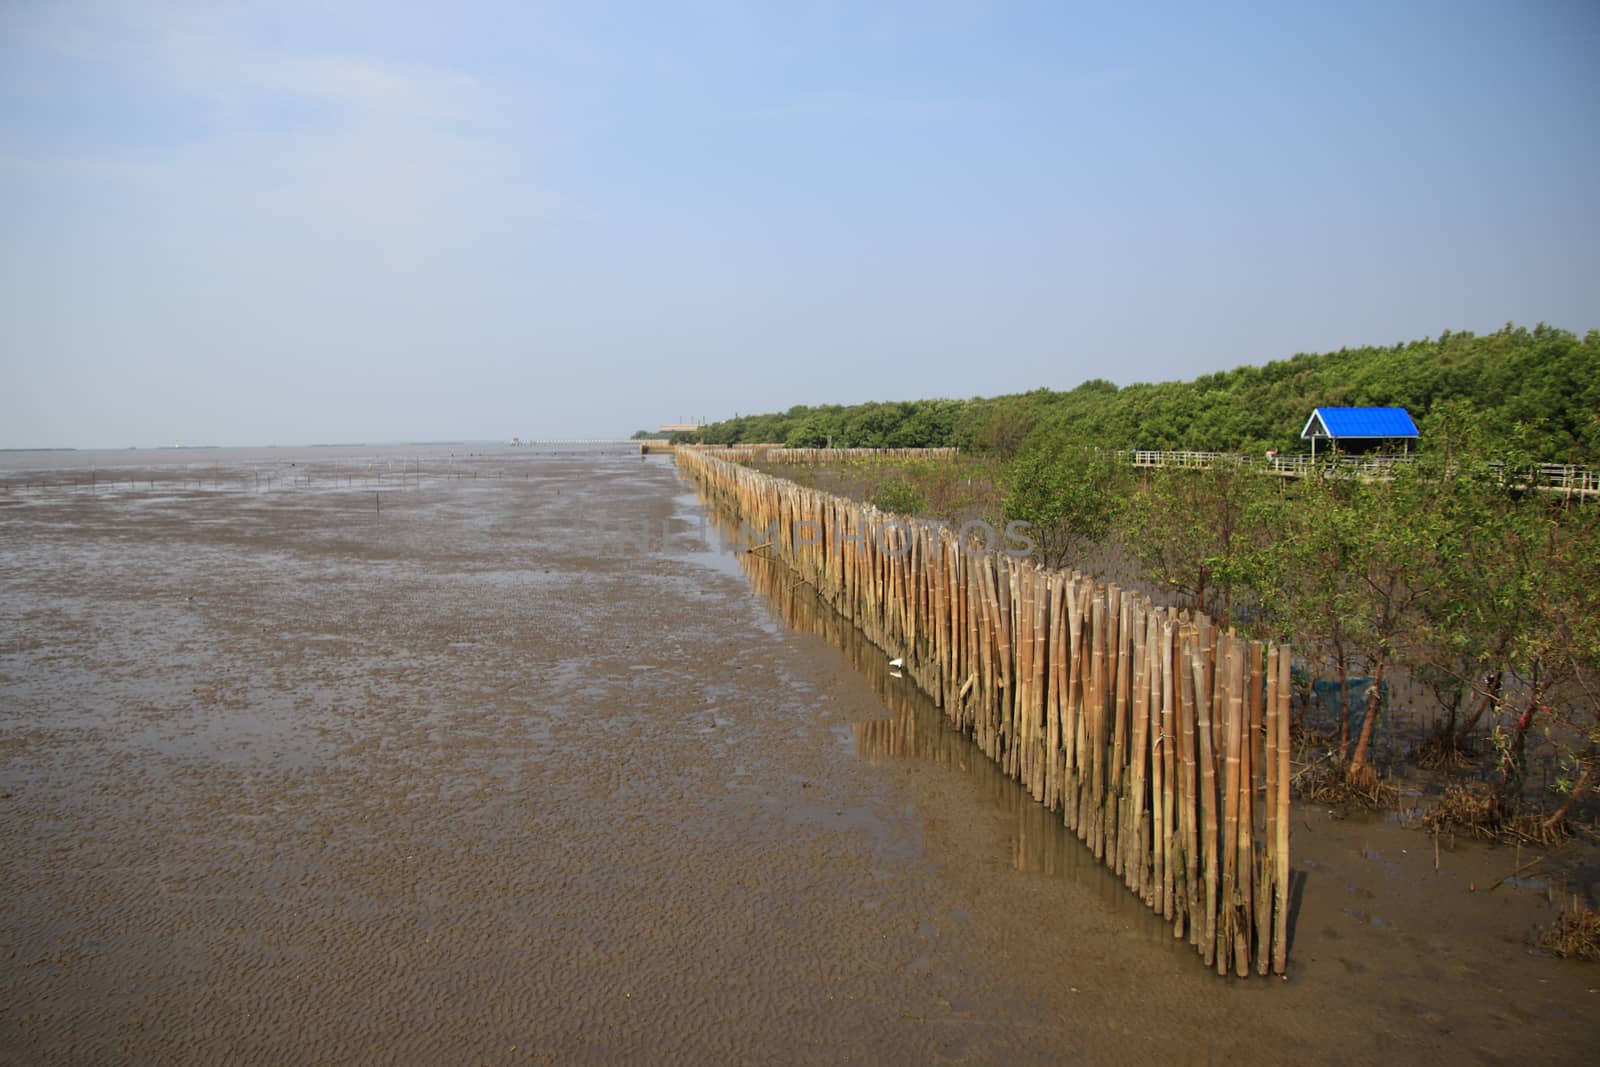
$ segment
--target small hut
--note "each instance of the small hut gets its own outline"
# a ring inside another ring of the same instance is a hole
[[[1405,451],[1409,453],[1409,444],[1421,436],[1407,409],[1401,407],[1320,407],[1311,412],[1300,438],[1310,440],[1314,460],[1319,438],[1331,444],[1334,451],[1367,451],[1388,442],[1400,442]]]

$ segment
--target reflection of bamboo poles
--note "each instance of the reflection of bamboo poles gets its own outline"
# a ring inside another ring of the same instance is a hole
[[[712,503],[750,530],[749,542],[771,541],[771,557],[741,555],[741,565],[795,628],[831,634],[845,648],[847,633],[859,633],[878,651],[851,655],[853,663],[879,685],[894,717],[851,726],[864,755],[911,753],[951,762],[965,759],[963,733],[1034,801],[1054,811],[1101,861],[1222,973],[1282,972],[1286,964],[1288,891],[1288,650],[1221,634],[1204,615],[1176,612],[1076,573],[1045,571],[929,523],[906,520],[728,462],[711,450],[679,449],[675,461]],[[887,659],[903,659],[906,675],[960,733],[921,726],[904,699],[908,682],[890,683]],[[780,565],[815,590],[807,609]],[[1255,796],[1263,792],[1259,845]]]

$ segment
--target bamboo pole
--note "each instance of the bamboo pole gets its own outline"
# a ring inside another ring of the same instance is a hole
[[[1033,603],[1033,674],[1028,712],[1030,723],[1029,751],[1033,763],[1034,781],[1032,795],[1035,803],[1044,803],[1047,797],[1050,759],[1046,745],[1048,726],[1048,702],[1047,679],[1049,645],[1047,640],[1049,585],[1046,575],[1029,563],[1031,596]]]
[[[1280,649],[1278,666],[1279,672],[1277,725],[1278,729],[1278,767],[1275,803],[1277,807],[1276,832],[1276,864],[1275,881],[1276,913],[1273,940],[1273,971],[1280,975],[1286,972],[1288,908],[1289,904],[1289,820],[1290,798],[1290,737],[1289,728],[1290,658],[1285,650]]]
[[[1076,831],[1078,824],[1079,800],[1079,754],[1082,748],[1083,690],[1084,661],[1083,646],[1084,583],[1074,576],[1067,590],[1069,667],[1068,678],[1068,700],[1064,724],[1065,766],[1063,808],[1064,822],[1068,829]]]
[[[1247,875],[1248,866],[1241,870],[1237,845],[1240,835],[1240,798],[1243,767],[1242,759],[1244,702],[1243,698],[1244,656],[1239,640],[1230,634],[1226,640],[1224,693],[1226,697],[1224,803],[1225,833],[1221,843],[1224,873],[1221,905],[1224,915],[1219,931],[1218,958],[1219,974],[1227,974],[1234,955],[1238,955],[1240,966],[1246,966],[1247,936],[1240,922],[1239,903],[1243,895],[1239,882]]]
[[[1181,834],[1184,863],[1181,901],[1188,918],[1190,941],[1198,947],[1203,925],[1197,922],[1201,909],[1201,891],[1200,870],[1201,844],[1196,725],[1196,691],[1193,658],[1197,637],[1193,628],[1186,623],[1175,669],[1178,677],[1177,710],[1179,728],[1175,735],[1181,758],[1181,818],[1175,832]]]
[[[1052,575],[1050,581],[1049,688],[1048,713],[1048,729],[1046,743],[1048,778],[1046,789],[1047,807],[1053,811],[1060,805],[1063,767],[1062,730],[1066,661],[1064,606],[1063,595],[1065,580],[1061,575]]]
[[[989,672],[989,684],[986,707],[982,710],[988,742],[988,756],[998,763],[1002,762],[999,725],[1004,708],[1006,683],[1004,673],[1009,651],[1004,633],[1001,608],[993,559],[985,556],[978,564],[985,600],[985,611],[990,639],[990,646],[987,656]]]
[[[1163,836],[1156,846],[1160,852],[1164,875],[1162,898],[1164,919],[1173,920],[1178,905],[1175,897],[1177,825],[1177,772],[1178,742],[1175,730],[1177,687],[1181,682],[1181,674],[1176,668],[1183,666],[1174,662],[1180,636],[1176,631],[1176,622],[1169,622],[1164,629],[1162,651],[1165,662],[1162,701],[1162,730],[1165,741],[1162,752],[1164,789],[1162,798]],[[1181,936],[1182,921],[1175,926],[1175,933]]]
[[[1014,662],[1014,649],[1010,587],[1008,576],[1001,571],[998,559],[992,555],[986,557],[996,593],[996,622],[998,643],[998,664],[1000,672],[996,729],[1001,743],[1002,769],[1010,776],[1015,777],[1011,764],[1013,740],[1010,730],[1015,691]]]
[[[1257,974],[1264,976],[1269,969],[1271,953],[1272,890],[1275,883],[1277,751],[1277,702],[1279,649],[1274,645],[1269,645],[1266,652],[1265,667],[1266,689],[1264,711],[1266,733],[1264,750],[1265,760],[1265,836],[1256,890]]]
[[[1173,746],[1173,623],[1164,610],[1157,622],[1157,645],[1152,653],[1156,676],[1150,680],[1150,828],[1150,889],[1146,901],[1167,920],[1173,919],[1173,876],[1166,866],[1166,847],[1173,808],[1173,778],[1169,770]]]
[[[957,565],[963,576],[962,610],[966,623],[967,649],[969,658],[962,670],[979,678],[978,693],[973,703],[962,708],[964,727],[976,734],[981,749],[983,745],[977,709],[987,697],[988,690],[983,681],[985,647],[983,636],[986,616],[981,606],[976,571],[970,558],[958,552]]]
[[[1113,602],[1116,627],[1113,711],[1112,750],[1110,761],[1106,820],[1106,860],[1119,876],[1123,870],[1123,858],[1120,847],[1121,821],[1124,814],[1123,800],[1126,783],[1125,769],[1132,662],[1132,598],[1119,589]]]
[[[1091,688],[1088,721],[1091,747],[1088,780],[1084,808],[1080,813],[1080,837],[1087,830],[1087,840],[1097,860],[1103,859],[1104,838],[1103,832],[1104,772],[1106,739],[1107,662],[1109,627],[1107,598],[1104,589],[1099,589],[1092,605]]]
[[[1206,657],[1198,646],[1193,653],[1192,664],[1196,685],[1195,719],[1200,751],[1200,809],[1202,817],[1202,850],[1204,889],[1204,922],[1201,934],[1201,944],[1204,961],[1209,966],[1214,963],[1216,954],[1218,889],[1218,819],[1213,728],[1209,687],[1203,684],[1207,674]]]
[[[1142,822],[1145,810],[1145,794],[1148,778],[1146,769],[1149,734],[1149,648],[1152,617],[1146,601],[1140,601],[1134,622],[1132,727],[1131,748],[1129,754],[1129,804],[1123,835],[1123,873],[1125,884],[1134,892],[1141,892],[1145,868],[1145,855],[1148,845]]]
[[[1016,641],[1016,699],[1013,707],[1014,731],[1016,741],[1014,757],[1016,777],[1024,792],[1031,795],[1032,790],[1029,761],[1029,750],[1031,746],[1031,725],[1026,711],[1032,699],[1033,652],[1032,606],[1026,569],[1015,560],[1007,557],[1006,563],[1016,587],[1017,595],[1013,601]]]
[[[1262,763],[1256,755],[1256,746],[1261,738],[1261,641],[1248,641],[1245,646],[1249,672],[1242,667],[1237,685],[1245,685],[1245,700],[1248,710],[1240,721],[1243,740],[1237,753],[1240,760],[1240,786],[1238,792],[1238,931],[1234,947],[1234,956],[1239,978],[1250,974],[1251,943],[1253,939],[1254,901],[1256,874],[1256,770]]]

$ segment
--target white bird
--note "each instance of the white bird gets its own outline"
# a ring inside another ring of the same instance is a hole
[[[903,658],[897,658],[890,660],[888,665],[892,668],[897,670],[903,668],[904,664]]]

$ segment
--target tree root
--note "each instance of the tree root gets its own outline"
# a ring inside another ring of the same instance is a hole
[[[1596,961],[1600,961],[1600,911],[1586,906],[1574,899],[1572,907],[1562,909],[1553,923],[1544,932],[1538,941],[1541,947],[1560,957]]]
[[[1422,828],[1430,832],[1456,833],[1483,839],[1548,846],[1564,841],[1571,833],[1564,824],[1548,825],[1545,816],[1538,812],[1512,813],[1505,810],[1497,796],[1478,792],[1463,786],[1451,786],[1446,789],[1440,799],[1422,819]]]

